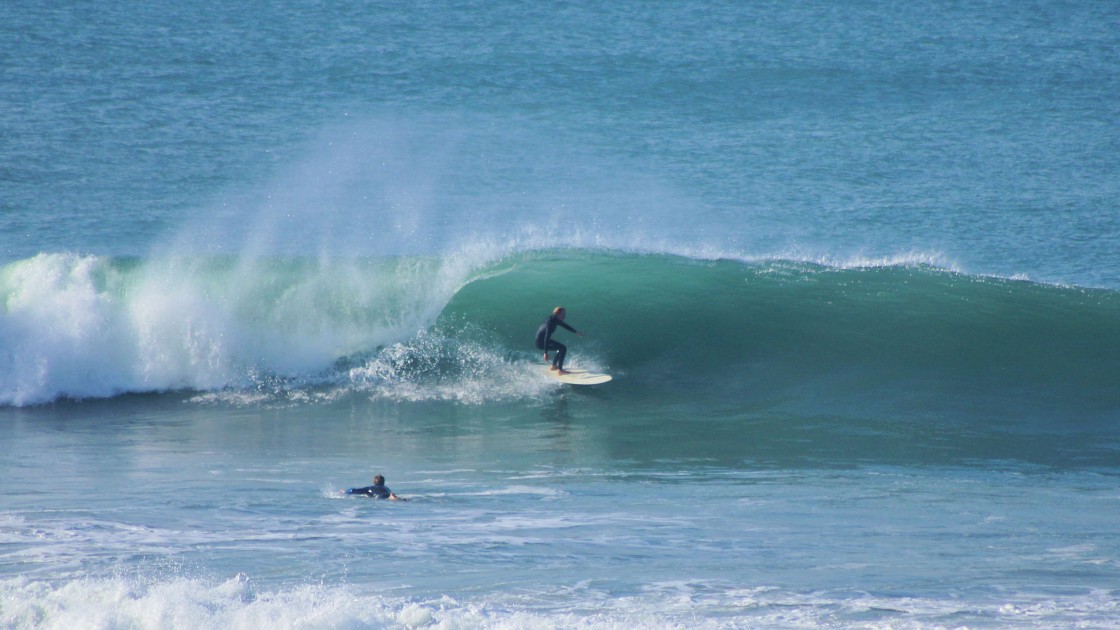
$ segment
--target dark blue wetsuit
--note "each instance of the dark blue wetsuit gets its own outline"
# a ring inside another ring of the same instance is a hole
[[[561,321],[554,313],[548,317],[542,324],[537,331],[535,340],[537,348],[546,352],[555,350],[557,353],[551,364],[558,369],[562,370],[564,361],[566,356],[566,346],[552,339],[552,335],[558,325],[573,333],[577,333],[575,329]]]
[[[389,499],[392,493],[385,485],[373,485],[368,487],[358,488],[351,488],[346,491],[346,494],[358,494],[368,496],[372,498],[383,499]]]

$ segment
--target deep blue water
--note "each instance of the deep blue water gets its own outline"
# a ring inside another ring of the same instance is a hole
[[[1111,627],[1119,602],[1120,430],[1120,6],[1110,2],[859,2],[271,3],[11,3],[0,5],[0,483],[0,627]],[[529,337],[557,303],[585,337],[567,335],[573,364],[614,373],[610,385],[565,389],[540,376]],[[338,496],[380,471],[409,503],[376,503]]]

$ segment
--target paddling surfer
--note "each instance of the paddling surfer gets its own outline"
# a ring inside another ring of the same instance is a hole
[[[350,488],[345,490],[345,494],[352,495],[362,495],[377,499],[386,499],[396,501],[401,499],[385,486],[385,478],[379,474],[373,478],[373,485],[361,488]]]
[[[566,315],[566,308],[559,306],[554,309],[552,313],[541,325],[537,331],[535,341],[537,348],[544,351],[543,359],[549,363],[549,352],[555,350],[556,352],[555,358],[551,361],[551,370],[556,371],[561,375],[569,374],[563,368],[567,349],[565,345],[554,340],[552,336],[556,328],[560,326],[577,335],[583,335],[564,322]]]

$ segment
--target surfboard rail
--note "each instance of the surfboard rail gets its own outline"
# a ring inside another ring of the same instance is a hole
[[[546,365],[542,366],[542,369],[546,376],[562,383],[573,385],[595,385],[605,383],[613,380],[613,376],[605,373],[596,373],[583,369],[569,369],[565,370],[566,374],[561,374],[556,371],[551,370],[551,366]]]

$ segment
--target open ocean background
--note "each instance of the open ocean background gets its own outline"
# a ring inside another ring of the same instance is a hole
[[[0,628],[1120,628],[1120,2],[1088,0],[856,2],[580,1],[9,2],[0,3]],[[556,304],[569,308],[569,365],[614,373],[610,385],[565,388],[541,375],[531,337]],[[381,472],[406,504],[338,496]]]

